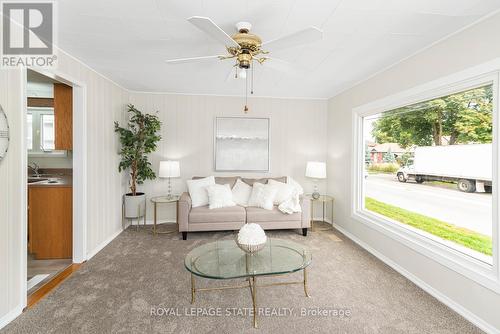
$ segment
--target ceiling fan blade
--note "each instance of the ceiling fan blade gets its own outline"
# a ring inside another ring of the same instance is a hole
[[[191,23],[204,32],[227,47],[231,47],[240,48],[239,44],[235,41],[209,18],[207,17],[194,16],[186,19]]]
[[[282,72],[289,73],[293,73],[297,72],[297,70],[295,66],[291,63],[290,62],[275,58],[270,57],[266,57],[267,59],[263,64],[263,66],[269,68]]]
[[[236,72],[237,70],[235,66],[232,66],[229,71],[226,77],[226,81],[228,82],[234,79],[236,79]]]
[[[322,39],[323,35],[323,31],[313,26],[307,28],[285,36],[263,43],[263,48],[267,50],[280,50],[306,44],[317,41]]]
[[[202,61],[214,59],[220,59],[218,58],[222,56],[216,55],[211,56],[194,57],[188,58],[181,58],[177,59],[165,60],[166,63],[171,64],[176,64],[192,62]]]

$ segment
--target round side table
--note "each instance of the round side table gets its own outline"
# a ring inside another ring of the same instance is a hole
[[[178,225],[176,229],[167,231],[158,232],[157,229],[157,208],[158,204],[164,204],[175,203],[176,205],[176,224],[178,224],[177,220],[177,204],[180,197],[180,196],[176,195],[172,195],[170,198],[166,196],[157,196],[150,199],[154,206],[154,216],[153,235],[162,234],[168,234],[178,232]]]
[[[309,200],[310,198],[311,204],[311,231],[315,232],[314,223],[314,202],[318,202],[322,203],[322,212],[323,218],[322,222],[326,222],[325,219],[325,208],[327,203],[331,203],[331,216],[333,220],[333,207],[334,199],[332,196],[326,195],[321,195],[319,198],[315,199],[310,195],[308,195]],[[330,227],[328,228],[318,230],[321,231],[329,230],[332,228]]]

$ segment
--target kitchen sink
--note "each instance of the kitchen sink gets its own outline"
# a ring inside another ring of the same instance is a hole
[[[48,180],[47,178],[33,177],[29,177],[28,180],[28,184],[40,182],[46,181]]]

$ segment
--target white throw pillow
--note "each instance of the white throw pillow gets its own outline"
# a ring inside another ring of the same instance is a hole
[[[209,200],[209,209],[213,209],[220,208],[236,206],[236,204],[232,198],[232,192],[229,184],[221,185],[216,184],[205,187],[207,192]]]
[[[248,206],[248,202],[252,192],[252,187],[247,184],[239,179],[238,179],[232,189],[233,200],[236,204],[244,207]]]
[[[277,193],[274,202],[275,205],[279,205],[285,201],[289,200],[293,193],[294,189],[294,187],[288,184],[270,179],[267,183],[272,186],[277,188]]]
[[[270,185],[266,185],[256,182],[253,186],[252,193],[249,200],[248,205],[249,206],[259,207],[268,210],[273,210],[273,203],[276,196],[277,191],[278,191],[277,187]]]
[[[304,193],[304,191],[301,185],[289,176],[287,178],[287,184],[288,184],[296,189],[298,194],[301,195],[305,194]]]
[[[205,188],[208,186],[215,184],[215,180],[214,176],[210,176],[205,178],[193,180],[187,180],[188,191],[192,201],[192,206],[193,208],[206,205],[208,204],[208,196],[207,192]]]

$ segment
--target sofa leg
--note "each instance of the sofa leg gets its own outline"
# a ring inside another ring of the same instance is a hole
[[[302,228],[302,232],[303,236],[307,236],[308,229],[306,228]]]
[[[182,232],[182,236],[183,240],[187,240],[187,232]]]

